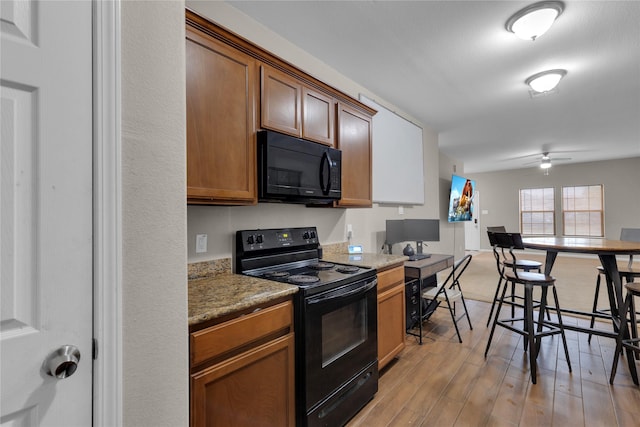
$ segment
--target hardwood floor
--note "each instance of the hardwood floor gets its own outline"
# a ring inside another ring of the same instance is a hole
[[[625,359],[620,360],[614,385],[608,384],[615,344],[613,339],[594,336],[590,345],[587,341],[587,334],[566,331],[573,372],[568,371],[561,340],[558,335],[544,338],[538,359],[538,373],[537,384],[532,384],[529,376],[528,355],[523,350],[521,336],[498,326],[486,360],[484,352],[490,329],[485,326],[490,307],[487,302],[467,301],[474,329],[470,331],[465,321],[459,321],[463,343],[458,342],[448,311],[439,308],[425,324],[423,345],[419,345],[414,337],[407,336],[407,346],[396,360],[383,369],[381,373],[378,392],[372,401],[348,423],[347,427],[403,426],[640,426],[640,389],[632,383]],[[582,319],[562,316],[565,323],[586,322]]]

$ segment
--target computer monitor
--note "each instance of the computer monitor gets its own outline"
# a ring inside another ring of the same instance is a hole
[[[388,245],[403,242],[405,241],[404,226],[404,220],[386,220],[386,236],[385,240]]]
[[[423,247],[422,243],[425,241],[439,241],[439,231],[440,221],[437,219],[405,219],[401,220],[386,220],[386,244],[389,245],[390,254],[392,244],[408,241],[416,241],[416,254],[423,254]]]
[[[440,220],[436,219],[405,219],[404,227],[405,239],[407,241],[416,241],[416,254],[423,254],[423,242],[435,242],[439,241]]]

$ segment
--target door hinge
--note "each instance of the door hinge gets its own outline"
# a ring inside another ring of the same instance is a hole
[[[98,344],[97,339],[93,338],[92,343],[92,356],[93,360],[96,360],[98,355]]]

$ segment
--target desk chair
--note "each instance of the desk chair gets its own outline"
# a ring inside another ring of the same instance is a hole
[[[493,233],[506,233],[505,226],[494,226],[492,227],[487,227],[487,231],[490,244],[493,249],[494,256],[496,259],[499,278],[494,295],[490,312],[487,321],[487,327],[490,324],[497,301],[501,285],[504,279],[504,273],[505,269],[511,269],[514,267],[510,258],[506,256],[504,247],[500,248],[496,247],[496,242],[493,237]],[[539,273],[541,272],[542,262],[524,259],[518,259],[515,268],[526,272],[534,271]],[[522,306],[515,303],[516,300],[522,300],[523,297],[515,295],[515,286],[512,285],[511,292],[512,318],[515,316],[515,306]]]
[[[472,255],[468,254],[453,264],[452,270],[443,282],[425,290],[422,294],[422,298],[428,303],[424,313],[431,313],[442,303],[446,303],[448,309],[450,313],[460,343],[462,343],[461,337],[457,322],[466,316],[470,329],[473,330],[466,305],[459,280],[461,276],[466,269],[472,259]],[[455,301],[461,300],[464,310],[464,314],[456,318]]]
[[[529,358],[531,381],[535,385],[537,376],[537,356],[539,352],[542,337],[559,334],[562,338],[566,359],[570,372],[571,368],[568,350],[555,284],[555,278],[539,273],[520,271],[516,268],[517,259],[513,251],[524,249],[521,235],[517,233],[493,233],[497,246],[501,248],[507,248],[512,259],[511,270],[505,269],[504,276],[505,280],[513,285],[520,285],[524,287],[524,310],[523,317],[499,318],[501,309],[504,302],[507,288],[507,282],[503,288],[501,296],[498,300],[498,305],[484,355],[487,356],[495,329],[498,325],[521,335],[525,338],[524,345],[524,350],[529,352]],[[557,326],[544,319],[544,312],[551,308],[556,311],[558,322]],[[533,288],[541,288],[541,297],[539,304],[534,304],[533,293]],[[552,291],[555,305],[550,308],[547,303],[547,292],[550,287]],[[538,318],[534,320],[534,309],[538,307]],[[521,329],[517,327],[521,321],[523,325]]]
[[[627,292],[626,297],[620,312],[621,323],[616,341],[616,348],[613,359],[613,363],[611,371],[610,384],[613,384],[614,378],[616,374],[618,360],[623,349],[626,349],[626,355],[629,368],[634,384],[639,385],[636,363],[634,355],[640,354],[640,338],[637,337],[637,325],[634,304],[634,297],[640,297],[640,283],[631,282],[625,285]],[[627,326],[627,315],[629,315],[631,320],[630,325],[632,332],[636,330],[636,336],[629,338]]]
[[[600,291],[601,280],[604,275],[604,270],[602,266],[597,267],[598,272],[590,322],[590,328],[594,327],[596,317],[602,318],[611,319],[610,309],[601,309],[597,308]],[[633,255],[629,255],[628,263],[625,265],[619,265],[618,267],[621,279],[627,282],[627,283],[634,282],[635,278],[640,278],[640,266],[633,267]],[[640,229],[636,228],[621,228],[620,240],[638,242],[640,242]],[[637,339],[637,329],[632,329],[632,336]],[[609,299],[615,299],[615,296],[609,292]],[[590,344],[592,334],[589,334],[588,341]]]

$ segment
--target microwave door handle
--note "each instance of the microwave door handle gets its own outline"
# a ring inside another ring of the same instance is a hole
[[[324,195],[328,195],[331,189],[331,171],[333,163],[327,150],[323,154],[320,166],[320,183],[322,191]],[[326,182],[325,186],[324,170],[325,161],[328,165],[328,172]]]

